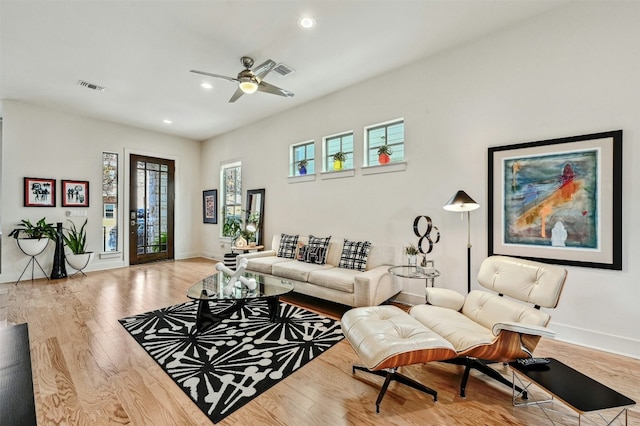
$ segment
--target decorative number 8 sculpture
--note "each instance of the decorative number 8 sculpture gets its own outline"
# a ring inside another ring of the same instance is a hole
[[[428,216],[417,216],[414,221],[413,226],[414,233],[418,238],[419,236],[418,247],[421,254],[427,254],[431,252],[434,244],[438,243],[440,239],[440,234],[438,228],[432,224],[432,219]],[[425,218],[427,222],[427,227],[425,233],[421,234],[419,230],[419,223],[422,218]],[[428,242],[428,249],[425,251],[423,248],[423,244],[425,240]],[[431,234],[433,231],[435,234],[435,242],[432,238]]]

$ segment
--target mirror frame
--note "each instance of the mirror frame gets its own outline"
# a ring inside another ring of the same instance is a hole
[[[257,209],[259,215],[259,219],[258,228],[256,232],[257,234],[256,245],[263,245],[263,235],[264,213],[265,188],[259,189],[247,190],[246,204],[245,221],[245,227],[248,223],[249,219],[252,209],[253,197],[255,196],[259,196],[258,199],[260,204]]]

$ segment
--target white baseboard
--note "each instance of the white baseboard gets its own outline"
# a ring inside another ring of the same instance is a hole
[[[555,331],[557,340],[590,348],[633,358],[640,359],[640,341],[623,337],[563,324],[558,324],[551,321],[548,327]]]

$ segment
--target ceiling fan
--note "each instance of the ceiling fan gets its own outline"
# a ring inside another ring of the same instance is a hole
[[[234,102],[244,94],[251,94],[257,91],[288,97],[293,97],[294,93],[280,88],[270,84],[262,80],[276,65],[274,61],[270,59],[266,61],[252,70],[254,59],[243,55],[241,62],[245,69],[240,72],[236,78],[232,77],[195,70],[189,70],[191,72],[222,79],[238,83],[238,88],[228,102]]]

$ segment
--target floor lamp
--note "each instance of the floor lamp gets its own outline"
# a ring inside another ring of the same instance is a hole
[[[479,204],[475,202],[472,198],[463,191],[459,190],[447,203],[443,208],[448,211],[459,212],[461,213],[461,219],[464,212],[467,212],[468,231],[467,254],[467,262],[468,294],[471,290],[471,248],[472,246],[470,240],[470,212],[479,208]]]

